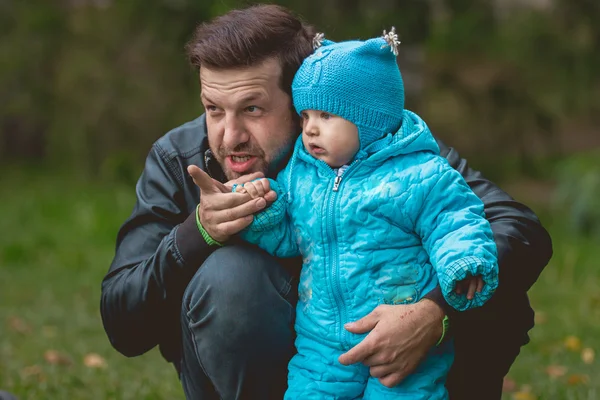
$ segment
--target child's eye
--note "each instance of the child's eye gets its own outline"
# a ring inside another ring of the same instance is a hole
[[[321,112],[321,118],[327,120],[331,118],[331,114],[323,112],[322,114]]]
[[[303,112],[302,111],[301,116],[304,120],[307,120],[309,117],[307,113]]]

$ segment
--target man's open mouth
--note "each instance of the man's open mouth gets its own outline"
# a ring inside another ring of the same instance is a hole
[[[248,161],[253,156],[231,156],[232,160],[237,163],[240,163]]]
[[[258,157],[251,155],[242,155],[244,156],[236,155],[231,155],[226,158],[226,162],[229,168],[235,172],[240,173],[246,173],[251,170],[256,161]]]

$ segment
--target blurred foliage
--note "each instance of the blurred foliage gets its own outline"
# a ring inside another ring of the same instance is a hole
[[[531,160],[540,154],[556,154],[588,147],[600,114],[600,32],[600,3],[596,0],[546,0],[546,7],[538,0],[406,0],[398,3],[388,0],[332,0],[310,1],[288,0],[278,2],[297,12],[334,40],[371,37],[395,24],[403,42],[400,63],[410,90],[407,106],[421,113],[439,136],[459,149],[463,155],[485,161],[490,167],[509,156],[519,161],[513,169],[520,173],[531,170]],[[168,130],[202,113],[196,72],[187,63],[183,48],[197,24],[248,2],[225,0],[169,0],[117,2],[113,0],[0,0],[0,119],[0,159],[4,162],[41,162],[68,169],[115,178],[135,179],[151,143]],[[571,137],[581,132],[591,135]]]
[[[595,151],[572,157],[558,164],[556,168],[558,183],[555,196],[555,211],[566,213],[567,226],[573,234],[584,236],[594,236],[600,239],[600,161],[600,152]]]

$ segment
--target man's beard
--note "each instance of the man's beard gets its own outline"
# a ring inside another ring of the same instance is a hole
[[[267,166],[265,159],[264,151],[257,146],[254,146],[248,143],[241,143],[232,150],[221,146],[217,149],[212,149],[227,179],[230,180],[236,179],[243,175],[255,172],[261,172],[266,173]],[[256,161],[251,170],[244,173],[243,174],[230,170],[225,159],[233,153],[246,153],[253,157],[256,157]]]
[[[259,147],[248,143],[244,143],[237,146],[232,150],[227,149],[222,146],[215,150],[211,149],[228,180],[238,179],[241,176],[257,172],[261,172],[267,177],[275,178],[280,169],[287,163],[295,140],[292,137],[291,143],[287,143],[283,148],[277,150],[277,153],[270,164],[266,159],[264,151]],[[241,173],[230,170],[225,159],[233,153],[246,153],[257,158],[251,170]]]

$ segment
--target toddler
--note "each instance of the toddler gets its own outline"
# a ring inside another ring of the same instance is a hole
[[[444,384],[453,359],[451,342],[433,348],[414,373],[390,389],[369,375],[369,368],[362,364],[343,366],[337,358],[366,337],[346,331],[343,324],[363,318],[380,304],[407,304],[416,302],[439,284],[448,303],[458,311],[479,306],[490,298],[497,286],[497,253],[490,226],[484,215],[483,204],[461,177],[439,153],[439,148],[423,119],[404,108],[404,90],[401,75],[396,63],[397,38],[393,30],[382,38],[335,43],[318,36],[316,51],[305,60],[295,76],[292,87],[294,106],[303,119],[303,130],[295,145],[291,160],[275,181],[264,179],[233,187],[233,191],[249,193],[252,199],[273,190],[279,195],[271,206],[255,216],[253,223],[241,233],[242,237],[278,257],[303,256],[295,327],[297,353],[290,362],[286,399],[448,399]]]

